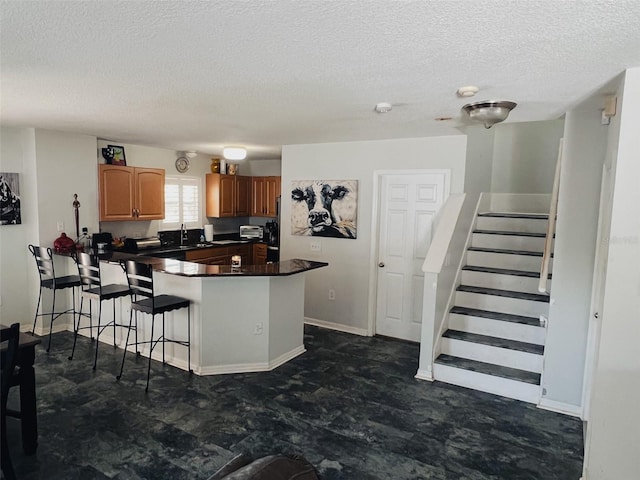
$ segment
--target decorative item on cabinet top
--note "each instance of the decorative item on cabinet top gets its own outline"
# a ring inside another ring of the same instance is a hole
[[[125,151],[123,146],[109,145],[102,149],[102,155],[105,160],[107,164],[114,165],[126,166],[126,160]]]

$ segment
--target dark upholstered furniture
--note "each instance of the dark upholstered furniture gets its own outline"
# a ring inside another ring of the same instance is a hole
[[[243,455],[239,455],[230,461],[211,477],[207,480],[319,480],[313,467],[307,460],[300,456],[294,455],[273,455],[264,457],[253,461],[249,458]]]

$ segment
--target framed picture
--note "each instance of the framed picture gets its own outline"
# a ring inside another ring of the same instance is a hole
[[[357,239],[357,210],[358,180],[302,180],[292,182],[291,196],[292,200],[291,215],[291,231],[292,235],[316,236],[351,239]]]
[[[10,225],[21,224],[21,210],[19,182],[19,173],[13,173],[0,172],[0,225]]]
[[[110,145],[107,147],[113,151],[113,155],[112,159],[111,164],[115,165],[119,165],[126,166],[126,162],[125,151],[123,146]]]

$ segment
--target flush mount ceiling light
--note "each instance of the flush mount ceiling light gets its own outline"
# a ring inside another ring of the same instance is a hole
[[[516,107],[516,103],[508,101],[482,101],[464,105],[462,109],[469,115],[470,119],[484,124],[485,128],[489,129],[495,124],[504,121],[508,116],[512,109]]]
[[[223,157],[227,160],[242,160],[246,158],[247,152],[245,148],[241,147],[224,147],[223,152]]]

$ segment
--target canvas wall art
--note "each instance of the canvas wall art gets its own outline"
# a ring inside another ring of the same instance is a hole
[[[357,210],[358,180],[297,180],[292,182],[291,196],[292,200],[291,217],[291,229],[293,235],[315,236],[353,239],[357,238]]]
[[[0,172],[0,225],[21,224],[21,213],[19,189],[19,173],[14,173]]]

